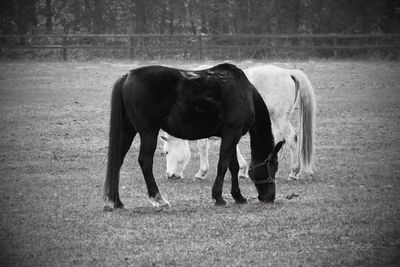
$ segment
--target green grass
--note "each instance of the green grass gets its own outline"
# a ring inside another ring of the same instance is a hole
[[[215,207],[211,198],[211,188],[215,176],[218,146],[214,140],[210,152],[211,172],[207,181],[192,180],[199,164],[195,143],[191,143],[192,159],[186,171],[186,179],[179,181],[169,181],[164,178],[165,162],[161,155],[161,143],[156,151],[154,172],[161,192],[172,204],[171,211],[159,211],[152,208],[147,199],[147,190],[137,161],[138,145],[133,146],[126,159],[121,174],[121,198],[127,208],[121,211],[103,212],[102,188],[105,177],[110,95],[113,82],[130,68],[158,62],[137,63],[121,62],[56,63],[4,62],[0,64],[0,168],[1,172],[0,265],[5,266],[111,265],[156,266],[174,265],[195,266],[256,266],[275,265],[279,266],[382,265],[398,266],[400,262],[400,69],[400,63],[379,61],[375,62],[322,61],[310,62],[277,63],[282,66],[301,68],[308,76],[315,88],[318,105],[316,139],[317,170],[312,178],[303,175],[299,182],[290,182],[285,179],[289,174],[288,151],[284,149],[277,185],[277,199],[275,204],[262,204],[257,201],[255,187],[250,181],[240,180],[243,195],[249,199],[248,205],[236,205],[230,196],[230,174],[225,179],[224,196],[228,203],[226,207]],[[241,147],[243,154],[249,159],[248,137],[244,137]],[[190,68],[197,66],[197,62],[184,63],[176,62],[169,65]],[[252,62],[236,62],[240,67],[250,66]],[[290,199],[286,198],[294,193],[300,196]]]

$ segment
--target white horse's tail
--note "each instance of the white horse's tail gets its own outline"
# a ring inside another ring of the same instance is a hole
[[[293,70],[290,75],[295,82],[296,87],[296,91],[299,92],[299,125],[298,156],[300,161],[303,166],[304,171],[308,173],[313,173],[313,169],[314,145],[314,127],[315,121],[316,105],[313,87],[307,77],[302,71],[298,70]]]

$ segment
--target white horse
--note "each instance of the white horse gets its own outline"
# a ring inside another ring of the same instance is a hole
[[[286,69],[271,65],[265,65],[248,68],[244,70],[246,75],[249,80],[257,89],[268,107],[272,124],[272,129],[275,140],[280,140],[285,139],[289,147],[291,156],[291,170],[288,179],[298,180],[301,166],[306,173],[313,174],[314,138],[314,127],[316,104],[312,85],[307,77],[301,70],[291,69]],[[166,156],[167,166],[166,174],[168,178],[173,178],[178,179],[182,177],[184,170],[190,159],[190,152],[188,140],[183,140],[172,136],[162,135],[161,138],[164,142],[163,151]],[[200,157],[200,167],[195,177],[204,180],[209,169],[208,154],[208,139],[198,140],[198,146]],[[297,101],[299,105],[299,137],[290,122],[290,116]],[[247,165],[237,146],[237,154],[240,168],[239,177],[247,177]]]

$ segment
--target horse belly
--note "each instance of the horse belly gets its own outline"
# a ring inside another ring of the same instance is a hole
[[[162,126],[163,130],[176,137],[189,140],[194,140],[211,137],[212,136],[220,136],[221,132],[221,127],[223,123],[223,113],[218,106],[206,101],[197,101],[199,102],[189,103],[179,107],[172,108],[170,112],[163,122]]]

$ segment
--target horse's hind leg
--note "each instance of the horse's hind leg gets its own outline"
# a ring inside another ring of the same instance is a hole
[[[239,147],[237,144],[236,149],[236,153],[239,166],[239,173],[238,175],[239,177],[244,179],[249,178],[247,168],[247,164],[239,149]]]
[[[160,193],[153,174],[153,160],[154,154],[157,146],[157,142],[158,132],[148,133],[140,134],[141,142],[140,151],[138,160],[144,176],[148,191],[149,198],[153,206],[158,207],[165,207],[169,208],[170,205],[168,201],[163,198]]]
[[[236,203],[241,204],[247,203],[247,201],[242,195],[240,191],[238,180],[238,175],[240,167],[238,160],[237,151],[234,151],[234,152],[229,163],[229,168],[231,175],[231,194],[233,198],[234,198]]]
[[[208,139],[201,139],[197,141],[199,151],[200,159],[200,164],[199,171],[195,174],[195,178],[200,179],[205,179],[209,168],[208,155],[209,144]]]
[[[294,179],[292,180],[297,180],[299,179],[300,165],[300,161],[298,149],[299,149],[298,144],[297,135],[294,129],[290,123],[289,122],[286,138],[286,140],[289,146],[291,158],[291,171],[288,178],[289,180]]]
[[[109,173],[110,178],[113,175],[118,178],[111,181],[114,183],[116,183],[116,185],[112,187],[115,190],[111,190],[110,186],[107,187],[109,192],[106,193],[114,203],[114,208],[123,208],[123,204],[120,199],[119,193],[119,172],[122,165],[125,157],[131,146],[133,140],[136,134],[137,133],[135,129],[127,124],[122,128],[121,126],[121,131],[119,137],[119,141],[117,145],[118,147],[116,151],[119,151],[119,157],[115,157],[116,163],[116,168],[112,168],[109,166],[109,172],[118,172],[115,174]],[[109,158],[109,165],[113,164]]]

